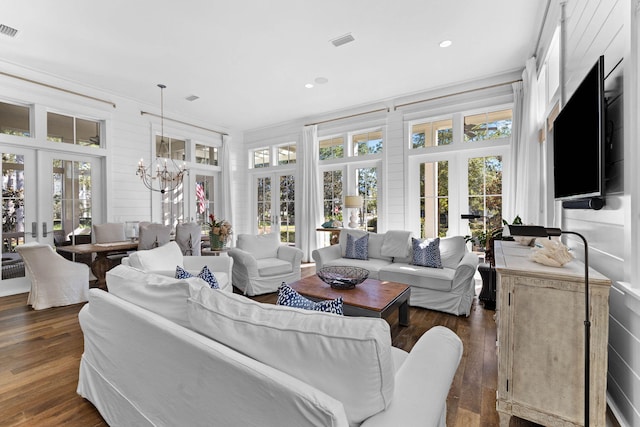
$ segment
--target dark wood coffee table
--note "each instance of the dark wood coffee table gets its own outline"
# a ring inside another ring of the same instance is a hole
[[[344,314],[348,316],[357,316],[386,318],[391,312],[397,308],[399,312],[399,325],[408,326],[409,322],[409,308],[410,286],[394,282],[386,281],[382,282],[375,279],[368,279],[358,285],[354,289],[342,290],[335,289],[321,280],[318,276],[313,275],[289,284],[297,292],[314,301],[334,299],[342,296]]]

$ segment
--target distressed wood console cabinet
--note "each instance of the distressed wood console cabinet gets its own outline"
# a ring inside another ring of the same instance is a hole
[[[531,248],[519,245],[515,242],[495,241],[495,249],[498,301],[496,314],[498,342],[498,364],[497,409],[502,427],[508,426],[512,415],[547,426],[582,426],[584,422],[584,264],[575,259],[561,268],[548,267],[529,260]],[[590,426],[605,426],[608,330],[610,280],[591,268],[589,272],[591,337],[590,357]]]

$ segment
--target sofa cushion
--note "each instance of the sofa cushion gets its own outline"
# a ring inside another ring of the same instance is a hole
[[[422,240],[418,239],[412,238],[413,260],[413,264],[415,265],[433,268],[442,268],[439,245],[440,241],[440,238]]]
[[[278,253],[278,249],[280,245],[280,239],[278,233],[270,233],[266,234],[257,235],[247,234],[242,234],[238,235],[236,246],[238,248],[248,252],[256,259],[273,258],[277,258]]]
[[[159,247],[147,250],[140,250],[132,253],[129,257],[129,265],[144,271],[164,271],[168,270],[174,266],[178,266],[183,267],[183,255],[177,243],[173,241]]]
[[[368,253],[369,235],[367,234],[361,237],[357,238],[349,234],[347,237],[347,242],[346,249],[345,258],[365,260],[369,259],[368,258]]]
[[[411,232],[400,230],[390,230],[383,234],[384,237],[383,244],[381,248],[381,255],[391,257],[396,257],[401,258],[408,257],[410,253],[411,241],[410,242]]]
[[[278,289],[277,305],[281,305],[317,311],[332,313],[340,315],[343,315],[343,305],[342,296],[335,299],[315,302],[304,297],[284,282]]]
[[[453,280],[455,273],[454,269],[443,268],[439,269],[426,267],[405,263],[393,263],[379,270],[379,280],[386,281],[391,281],[408,284],[412,287],[424,288],[434,290],[448,292],[452,290]]]
[[[383,256],[382,251],[385,239],[386,233],[382,234],[374,233],[368,233],[369,238],[368,247],[368,255],[369,259],[373,258],[385,260],[391,262],[393,258],[389,256]]]
[[[293,267],[291,263],[287,261],[277,258],[264,258],[262,259],[257,259],[256,262],[258,270],[259,275],[263,277],[284,274],[290,273],[293,271]]]
[[[207,288],[201,290],[189,300],[189,316],[194,330],[270,366],[289,374],[322,391],[342,402],[350,424],[356,424],[388,407],[391,401],[394,385],[394,370],[389,326],[385,319],[337,316],[333,314],[260,303],[240,295]]]
[[[442,265],[443,267],[455,269],[458,265],[466,252],[466,246],[463,236],[452,236],[440,239],[440,253]]]
[[[180,279],[185,279],[193,277],[197,277],[205,281],[211,288],[215,289],[219,289],[220,287],[218,283],[214,274],[209,270],[208,266],[205,265],[197,275],[194,275],[188,271],[179,266],[176,267],[175,278]]]
[[[145,272],[127,265],[119,265],[106,272],[107,286],[111,294],[144,308],[188,328],[191,328],[187,311],[187,300],[191,293],[190,289],[197,290],[201,288],[209,288],[208,284],[202,279],[195,277],[184,279],[178,279],[159,274]]]

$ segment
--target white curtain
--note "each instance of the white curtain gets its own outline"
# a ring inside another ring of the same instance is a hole
[[[221,162],[222,169],[221,178],[222,204],[222,217],[231,223],[233,228],[234,223],[233,212],[233,196],[234,192],[232,186],[232,170],[230,148],[232,140],[231,136],[227,135],[223,135],[222,140],[222,151]]]
[[[538,95],[535,58],[529,58],[522,76],[522,82],[513,83],[514,96],[513,125],[512,131],[513,141],[511,153],[512,179],[508,194],[506,198],[503,218],[510,223],[518,214],[525,224],[543,224],[543,203],[541,191],[543,178],[542,169],[542,149],[538,134],[541,126],[538,110],[537,95]]]
[[[295,239],[299,239],[300,247],[303,251],[303,262],[312,262],[312,251],[318,247],[318,238],[316,229],[323,221],[323,213],[320,174],[318,165],[319,159],[319,144],[317,136],[317,125],[303,127],[302,146],[302,172],[301,177],[302,181],[301,190],[301,211],[297,216],[296,225],[300,233]]]

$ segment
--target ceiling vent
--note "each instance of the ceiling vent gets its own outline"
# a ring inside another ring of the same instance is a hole
[[[188,101],[194,101],[200,98],[196,95],[191,95],[184,98]]]
[[[344,35],[337,38],[331,40],[331,43],[336,47],[342,46],[343,45],[354,41],[355,40],[353,36],[349,33]]]
[[[7,26],[3,24],[0,24],[0,34],[6,35],[10,37],[15,37],[18,31],[17,29]]]

